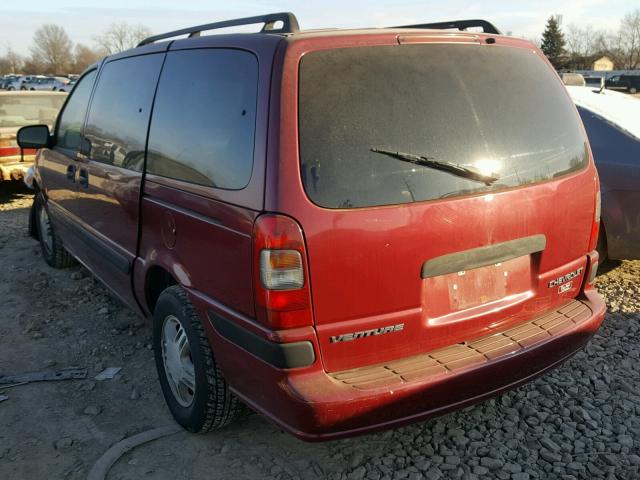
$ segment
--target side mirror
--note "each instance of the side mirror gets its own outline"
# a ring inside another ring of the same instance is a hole
[[[32,126],[25,126],[18,130],[17,135],[17,143],[22,148],[45,148],[50,146],[50,135],[48,125],[34,125]]]

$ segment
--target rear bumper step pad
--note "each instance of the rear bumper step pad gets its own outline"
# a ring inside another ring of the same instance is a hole
[[[453,345],[427,353],[376,365],[339,372],[329,373],[331,378],[359,390],[367,390],[384,387],[390,387],[416,381],[424,381],[437,376],[448,375],[461,370],[517,353],[535,344],[546,341],[568,329],[591,318],[592,312],[587,305],[578,300],[573,300],[558,309],[499,333],[493,333],[475,340]]]

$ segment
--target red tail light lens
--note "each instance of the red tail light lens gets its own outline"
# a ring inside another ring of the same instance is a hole
[[[20,149],[17,144],[15,134],[8,135],[0,135],[0,157],[12,156],[20,154]]]
[[[15,134],[9,134],[1,135],[0,133],[0,157],[17,156],[21,155],[21,153],[25,155],[32,155],[36,153],[36,149],[24,149],[23,153],[17,143]]]
[[[301,228],[293,219],[282,215],[267,214],[259,217],[254,224],[253,236],[255,273],[254,278],[254,288],[256,300],[256,312],[259,321],[273,329],[283,329],[312,325],[311,303],[308,276],[306,248]]]
[[[596,249],[598,242],[599,230],[600,226],[601,208],[601,195],[599,186],[599,182],[597,182],[597,187],[595,203],[595,207],[594,220],[592,226],[592,228],[589,245],[589,251],[592,251]]]

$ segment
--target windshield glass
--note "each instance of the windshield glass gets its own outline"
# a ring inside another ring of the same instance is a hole
[[[11,95],[0,95],[0,127],[19,127],[36,124],[45,124],[52,127],[55,121],[56,117],[66,98],[64,94],[31,95],[31,92],[25,92]]]
[[[351,208],[412,202],[496,190],[548,180],[584,168],[588,157],[585,138],[571,102],[553,71],[532,50],[493,46],[437,44],[334,49],[309,53],[301,60],[299,105],[300,151],[303,181],[308,197],[318,205],[331,208]],[[436,169],[376,153],[376,149],[414,154],[439,162],[455,164],[497,179],[493,182],[484,183],[446,170]]]

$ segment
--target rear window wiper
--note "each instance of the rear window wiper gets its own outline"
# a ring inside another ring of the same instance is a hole
[[[371,148],[372,152],[385,155],[414,164],[448,172],[465,178],[484,183],[488,186],[501,178],[494,173],[490,175],[484,174],[474,168],[461,165],[449,162],[435,160],[431,157],[424,156],[401,152],[397,152],[375,148]]]

